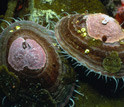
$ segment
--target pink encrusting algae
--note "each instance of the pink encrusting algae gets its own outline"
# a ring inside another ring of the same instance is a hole
[[[46,55],[42,47],[33,40],[29,39],[24,40],[24,39],[20,37],[18,38],[17,39],[13,41],[12,45],[10,47],[9,51],[8,62],[15,70],[19,71],[24,69],[25,66],[26,68],[26,66],[30,69],[34,70],[35,69],[42,69],[42,66],[43,68],[46,62]]]
[[[121,5],[118,9],[117,7],[117,11],[115,17],[115,18],[119,23],[122,27],[123,29],[124,27],[124,23],[123,25],[124,19],[124,0],[121,0]]]

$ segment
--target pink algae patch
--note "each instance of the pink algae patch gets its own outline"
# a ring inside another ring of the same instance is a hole
[[[103,14],[99,13],[100,14],[93,14],[89,15],[86,21],[87,27],[87,31],[89,36],[97,40],[100,40],[107,43],[112,43],[117,42],[122,39],[124,38],[124,33],[118,22],[113,18],[108,16],[108,15]]]
[[[13,42],[10,47],[8,57],[8,62],[11,66],[13,68],[17,71],[20,71],[24,69],[24,67],[27,67],[32,70],[41,69],[43,68],[46,62],[46,55],[42,47],[35,41],[31,39],[26,39],[26,40],[21,37],[20,37],[15,40]]]

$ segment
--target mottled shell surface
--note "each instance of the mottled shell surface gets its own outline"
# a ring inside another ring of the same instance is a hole
[[[95,13],[97,14],[92,14],[82,15],[78,14],[74,15],[70,15],[61,19],[57,24],[55,30],[55,35],[62,48],[75,59],[80,63],[88,68],[93,71],[101,75],[110,77],[119,78],[123,77],[124,75],[124,34],[123,30],[117,21],[113,18],[101,13]]]
[[[37,88],[37,84],[40,84],[40,88],[47,90],[52,98],[56,103],[57,106],[63,106],[67,103],[69,99],[72,94],[74,88],[74,84],[73,83],[69,84],[64,84],[64,80],[63,79],[65,74],[69,75],[68,71],[72,72],[73,71],[71,67],[68,67],[65,60],[60,58],[58,53],[59,49],[57,46],[57,44],[53,38],[54,34],[53,31],[48,30],[45,28],[33,22],[29,21],[19,21],[12,24],[5,29],[2,33],[0,37],[0,65],[5,65],[7,68],[9,72],[13,72],[17,77],[19,79],[20,83],[21,90],[26,90],[27,92],[25,93],[29,94],[27,90],[29,89],[27,88],[32,88],[30,84],[35,84]],[[46,105],[47,104],[47,100],[46,102],[44,101]],[[67,77],[65,80],[68,79]]]

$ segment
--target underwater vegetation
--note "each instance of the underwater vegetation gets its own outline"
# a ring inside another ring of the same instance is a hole
[[[90,12],[90,13],[99,12],[107,13],[105,8],[104,7],[101,2],[98,1],[100,0],[87,0],[89,1],[85,0],[75,0],[77,1],[73,0],[66,0],[68,1],[62,0],[49,0],[45,2],[44,0],[34,0],[34,5],[32,9],[31,14],[29,18],[29,20],[32,20],[42,25],[48,27],[46,28],[54,30],[54,27],[57,21],[59,21],[63,16],[67,16],[69,14],[79,13]],[[61,2],[61,6],[60,4]]]

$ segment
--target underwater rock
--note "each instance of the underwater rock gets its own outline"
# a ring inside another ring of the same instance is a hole
[[[65,51],[65,53],[68,53],[71,57],[77,61],[75,65],[75,67],[81,66],[81,65],[85,66],[90,70],[87,75],[91,72],[95,72],[100,76],[97,78],[104,76],[106,80],[108,77],[114,79],[116,83],[116,89],[118,84],[118,80],[116,80],[122,78],[120,79],[124,80],[124,71],[123,73],[124,67],[123,69],[124,63],[124,52],[123,54],[124,46],[124,34],[123,30],[117,21],[113,18],[101,13],[98,13],[94,14],[86,14],[84,15],[80,14],[70,15],[62,18],[57,24],[55,28],[55,35],[57,39],[58,42]]]
[[[38,104],[42,106],[49,106],[53,105],[53,107],[56,106],[62,106],[66,105],[72,95],[74,89],[75,81],[75,76],[71,67],[71,66],[66,65],[68,64],[67,60],[60,58],[59,53],[60,50],[54,38],[54,32],[46,29],[46,28],[35,23],[30,21],[19,21],[15,19],[16,22],[15,22],[11,24],[6,28],[4,30],[1,34],[0,39],[0,63],[1,67],[2,65],[6,66],[5,72],[6,71],[10,72],[3,78],[4,73],[0,73],[0,80],[5,82],[3,84],[6,82],[9,75],[9,73],[13,73],[19,80],[20,81],[19,86],[17,89],[18,91],[15,95],[15,105],[19,105],[24,106],[31,102],[36,106]],[[2,87],[3,90],[9,86],[4,86],[6,87]],[[10,84],[15,81],[9,81]],[[12,75],[11,78],[15,78]],[[5,92],[8,93],[8,90]],[[11,92],[9,93],[13,93],[15,92]],[[70,80],[67,82],[65,81]],[[3,69],[2,72],[4,72]],[[70,79],[73,78],[72,80]]]
[[[81,88],[78,89],[78,91],[84,94],[84,97],[83,97],[79,95],[75,95],[76,98],[79,98],[77,99],[75,99],[75,107],[84,107],[82,106],[87,107],[114,107],[118,106],[119,107],[123,107],[124,103],[124,94],[122,90],[121,94],[117,93],[119,94],[113,94],[111,95],[109,91],[108,94],[106,94],[105,87],[102,88],[102,90],[95,87],[93,86],[96,84],[97,87],[101,87],[99,85],[95,83],[94,84],[90,84],[89,80],[88,82],[83,82],[85,81],[81,82],[80,83]],[[99,80],[95,81],[96,82]],[[92,79],[91,81],[93,81]],[[99,84],[101,84],[100,82]]]

